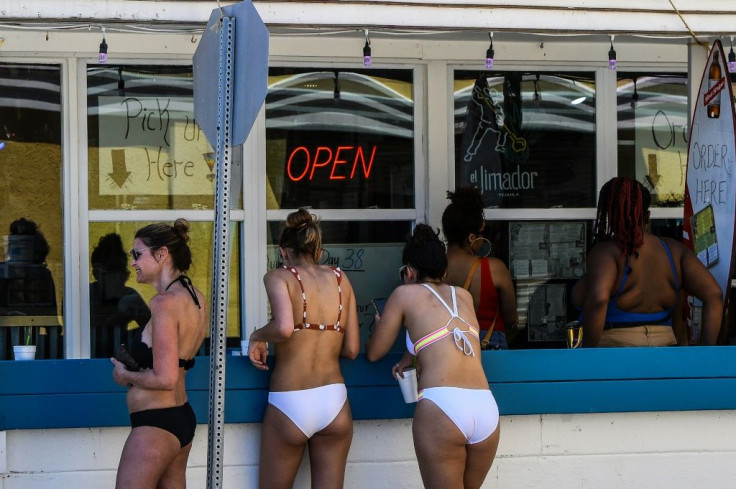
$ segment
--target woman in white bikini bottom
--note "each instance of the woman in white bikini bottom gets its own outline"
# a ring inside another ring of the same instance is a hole
[[[499,421],[499,412],[495,399],[490,390],[440,386],[425,388],[419,394],[419,400],[429,400],[439,407],[463,434],[469,444],[477,444],[487,439],[497,428]]]
[[[283,413],[287,417],[309,438],[329,425],[339,414],[347,399],[347,392],[344,384],[331,384],[314,388],[294,391],[270,392],[268,398],[268,402]]]

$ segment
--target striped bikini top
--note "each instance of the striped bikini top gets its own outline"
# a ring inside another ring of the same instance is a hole
[[[341,315],[343,307],[342,302],[342,297],[341,284],[342,274],[341,270],[337,267],[332,268],[337,280],[337,288],[339,300],[338,315],[336,323],[334,325],[306,323],[307,311],[307,302],[306,295],[300,275],[295,267],[288,267],[284,265],[284,267],[291,272],[298,282],[302,292],[303,306],[303,310],[302,323],[294,326],[295,331],[304,329],[328,331],[329,330],[344,333],[344,331],[340,324]]]
[[[457,310],[457,304],[455,287],[451,285],[452,309],[433,288],[424,282],[422,285],[428,289],[440,302],[448,312],[450,316],[445,325],[419,339],[416,343],[412,343],[408,333],[406,335],[406,346],[410,353],[417,355],[421,350],[434,343],[452,334],[456,345],[465,355],[475,356],[474,349],[467,336],[468,333],[479,339],[479,333],[478,329],[459,316]],[[461,330],[458,326],[449,331],[448,327],[455,318],[468,325],[468,330]]]

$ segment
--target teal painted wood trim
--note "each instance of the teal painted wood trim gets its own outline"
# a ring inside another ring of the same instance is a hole
[[[716,347],[498,351],[484,352],[482,360],[501,414],[533,414],[736,409],[736,347]],[[126,426],[129,422],[125,406],[125,389],[113,383],[109,359],[86,360],[45,360],[25,362],[0,361],[0,430],[13,429]],[[389,371],[400,355],[392,354],[379,362],[369,363],[363,355],[353,361],[343,361],[342,366],[354,419],[387,419],[412,417],[415,404],[404,404],[399,389]],[[268,373],[255,370],[244,357],[229,356],[226,365],[226,396],[225,419],[227,423],[261,422],[268,393]],[[189,399],[200,423],[206,423],[208,415],[209,357],[197,357],[197,364],[187,377]]]

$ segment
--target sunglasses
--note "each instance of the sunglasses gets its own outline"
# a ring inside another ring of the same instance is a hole
[[[145,248],[140,250],[132,249],[129,251],[130,256],[132,257],[133,261],[137,261],[143,253],[143,250],[148,249],[155,249],[152,247],[147,247]]]

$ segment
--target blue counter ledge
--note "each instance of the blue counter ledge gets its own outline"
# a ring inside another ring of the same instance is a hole
[[[617,412],[725,409],[736,409],[736,347],[717,347],[494,351],[483,352],[483,364],[502,415],[523,414]],[[110,361],[106,359],[73,360],[0,361],[0,430],[21,429],[118,426],[127,426],[129,422],[125,404],[125,389],[112,382]],[[354,361],[343,361],[342,365],[354,419],[410,418],[415,404],[404,404],[398,387],[390,372],[391,365],[398,360],[400,354],[391,354],[380,362],[370,363],[362,355]],[[229,423],[260,422],[266,404],[269,373],[255,370],[244,356],[228,356],[226,366],[225,422]],[[198,357],[196,366],[187,377],[189,397],[200,423],[206,423],[208,415],[209,357]]]

